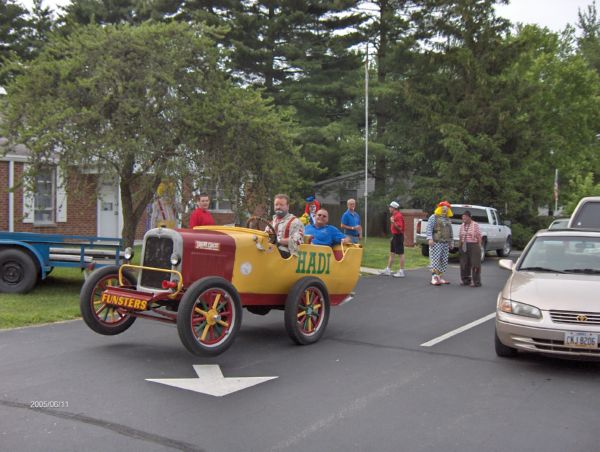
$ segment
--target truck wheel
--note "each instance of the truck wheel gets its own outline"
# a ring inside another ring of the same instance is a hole
[[[330,310],[330,305],[328,293],[326,288],[322,281],[317,278],[311,277],[306,277],[297,281],[288,295],[285,306],[285,325],[287,333],[294,342],[300,345],[307,345],[318,341],[324,333],[328,322]]]
[[[481,262],[483,262],[486,256],[486,253],[487,239],[485,238],[482,239],[481,248]]]
[[[116,335],[121,333],[128,329],[135,321],[136,317],[129,314],[117,307],[105,304],[101,300],[101,295],[103,291],[112,286],[119,286],[119,277],[118,279],[119,266],[107,266],[94,271],[86,280],[82,287],[80,295],[80,310],[85,323],[94,331],[103,335]],[[133,285],[129,275],[124,274],[124,278],[127,280],[128,284]]]
[[[510,236],[506,238],[506,241],[504,246],[502,249],[496,250],[497,255],[500,257],[508,257],[512,249],[512,240]]]
[[[179,305],[177,320],[177,327],[181,342],[193,354],[203,356],[213,356],[222,353],[231,346],[240,327],[242,319],[242,312],[239,294],[230,282],[220,277],[205,277],[193,283],[183,296]]]
[[[0,252],[0,292],[11,293],[27,293],[34,287],[37,281],[38,270],[36,264],[31,256],[25,251],[18,249],[5,249]]]
[[[516,356],[518,351],[515,348],[509,347],[503,344],[500,340],[498,336],[496,330],[495,333],[495,351],[498,357],[512,357]]]
[[[421,250],[422,256],[427,257],[429,256],[429,246],[427,245],[421,245]]]

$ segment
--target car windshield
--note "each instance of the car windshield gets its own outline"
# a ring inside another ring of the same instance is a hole
[[[600,237],[562,236],[546,237],[540,236],[535,239],[523,257],[518,270],[525,271],[569,273],[596,274],[600,275]]]

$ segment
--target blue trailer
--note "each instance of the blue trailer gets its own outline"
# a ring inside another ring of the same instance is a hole
[[[97,268],[109,265],[121,265],[123,239],[116,238],[18,232],[6,232],[0,231],[0,292],[13,293],[25,293],[30,291],[39,280],[43,280],[56,267],[74,267],[90,271]]]

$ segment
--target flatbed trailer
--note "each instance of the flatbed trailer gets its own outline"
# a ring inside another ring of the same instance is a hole
[[[45,279],[55,267],[64,267],[79,268],[83,270],[91,270],[109,265],[120,265],[122,260],[122,239],[109,237],[86,236],[0,231],[0,292],[15,293],[25,293],[30,291],[38,281]]]

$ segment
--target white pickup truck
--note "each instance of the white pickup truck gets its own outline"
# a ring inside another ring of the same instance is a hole
[[[472,217],[479,225],[483,237],[482,256],[482,261],[487,251],[495,250],[499,257],[507,257],[512,248],[511,228],[501,223],[500,216],[495,208],[475,205],[457,204],[452,204],[451,207],[453,214],[452,220],[453,240],[450,252],[457,252],[459,240],[459,229],[462,222],[462,214],[468,209],[471,213]],[[429,248],[426,236],[427,224],[427,219],[419,220],[415,226],[415,243],[421,246],[423,256],[429,256]]]

